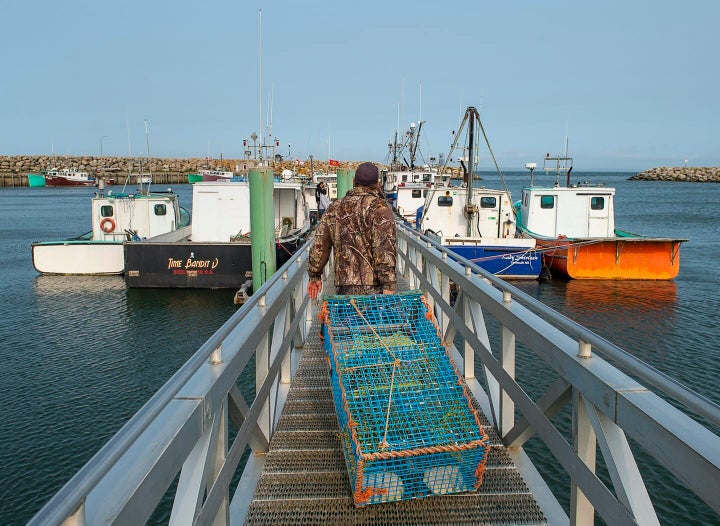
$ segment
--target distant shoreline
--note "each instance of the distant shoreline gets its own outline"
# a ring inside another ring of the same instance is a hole
[[[716,183],[720,183],[720,167],[694,167],[683,166],[679,167],[658,167],[638,173],[627,180],[659,181],[703,182]]]

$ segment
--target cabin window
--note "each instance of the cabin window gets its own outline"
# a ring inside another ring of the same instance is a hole
[[[604,197],[598,196],[593,196],[591,199],[591,209],[594,210],[602,210],[605,208],[604,203]]]
[[[540,197],[540,205],[541,209],[553,209],[554,207],[555,200],[555,196],[549,195],[545,195]]]
[[[481,197],[480,203],[480,207],[483,208],[496,208],[497,202],[497,201],[496,197]]]
[[[431,182],[431,174],[423,174],[423,182]]]
[[[154,205],[154,212],[156,216],[163,216],[167,214],[167,208],[165,204],[158,204]]]
[[[437,205],[443,207],[448,207],[452,206],[453,202],[453,198],[450,196],[440,196],[439,195]]]
[[[100,211],[102,217],[112,217],[114,214],[113,206],[109,205],[105,205],[101,206]]]
[[[407,178],[408,178],[407,174],[403,174],[402,176],[402,180],[403,182],[407,182]]]
[[[412,198],[420,198],[422,194],[421,190],[419,189],[413,189],[411,194]]]

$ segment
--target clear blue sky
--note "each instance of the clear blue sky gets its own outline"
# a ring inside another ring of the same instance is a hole
[[[420,118],[426,122],[421,146],[426,153],[447,152],[466,105],[480,107],[484,125],[503,171],[521,169],[525,162],[540,162],[545,153],[562,153],[567,128],[576,170],[638,170],[664,165],[720,165],[720,70],[718,66],[720,5],[717,1],[489,1],[447,2],[367,0],[362,2],[324,1],[105,1],[23,2],[0,0],[1,39],[0,54],[0,154],[99,154],[128,156],[127,118],[133,154],[145,153],[144,119],[148,121],[152,156],[197,157],[242,156],[242,140],[258,130],[258,9],[262,9],[264,116],[273,93],[273,131],[286,155],[289,144],[293,157],[328,157],[339,159],[383,161],[400,112],[403,128]],[[479,168],[490,168],[489,159],[483,158]]]

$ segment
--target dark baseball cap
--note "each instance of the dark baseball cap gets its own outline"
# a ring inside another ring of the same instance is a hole
[[[369,162],[365,162],[358,166],[355,172],[354,182],[356,186],[373,186],[377,184],[379,176],[379,174],[377,166]]]

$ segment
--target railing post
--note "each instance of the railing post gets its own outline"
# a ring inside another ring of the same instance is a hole
[[[464,377],[467,379],[471,379],[475,378],[474,351],[470,344],[466,340],[464,343]],[[466,325],[477,334],[477,329],[473,314],[472,301],[468,295],[464,297],[463,305],[464,321]],[[472,269],[466,266],[465,271],[465,276],[472,276]]]
[[[405,276],[408,281],[408,283],[411,290],[415,288],[416,277],[414,269],[411,268],[411,263],[414,264],[416,257],[416,251],[414,246],[408,246],[407,255],[407,264],[405,272]]]
[[[208,479],[210,483],[209,486],[216,481],[226,460],[228,451],[228,403],[226,398],[221,405],[215,418],[219,418],[219,425],[216,442],[213,447]],[[222,499],[217,513],[213,522],[213,526],[226,526],[230,524],[229,511],[229,506],[230,500],[229,491],[229,487],[225,485]]]
[[[398,275],[405,276],[406,263],[404,258],[407,254],[407,241],[404,233],[400,233],[397,238],[397,249],[398,253],[397,264],[397,269]]]
[[[516,349],[516,335],[503,325],[501,333],[501,352],[500,361],[503,368],[514,381],[515,379]],[[499,412],[499,420],[498,425],[501,438],[505,436],[514,425],[515,415],[515,405],[511,398],[505,390],[500,389]],[[510,292],[503,291],[503,303],[508,308],[512,300]]]
[[[309,280],[307,272],[303,272],[299,283],[293,292],[291,301],[293,306],[292,311],[293,316],[306,316],[306,312],[300,312],[300,309],[305,297],[307,286]],[[304,348],[309,330],[309,326],[307,323],[307,317],[305,317],[305,323],[299,324],[294,340],[294,345],[295,349],[300,349]],[[302,269],[303,265],[303,258],[298,258],[296,261],[298,268]]]
[[[596,459],[597,439],[580,392],[573,388],[573,445],[579,459],[583,461],[594,474],[595,471]],[[578,526],[594,526],[594,507],[578,486],[576,482],[571,480],[571,517],[570,524]]]
[[[269,338],[266,332],[263,336],[256,350],[256,380],[256,396],[257,396],[268,375],[269,369]],[[267,442],[269,443],[271,436],[271,418],[268,398],[262,402],[262,407],[258,416],[258,426]]]
[[[420,276],[424,275],[424,256],[422,250],[417,250],[415,257],[415,263],[417,270],[415,283],[413,288],[418,288],[421,283]]]
[[[445,302],[450,306],[450,280],[446,273],[441,272],[440,281],[440,287],[441,295]],[[442,311],[439,313],[443,316],[439,321],[443,336],[445,334],[446,334],[449,323],[449,317]],[[443,251],[442,256],[443,262],[447,263],[447,253]]]

